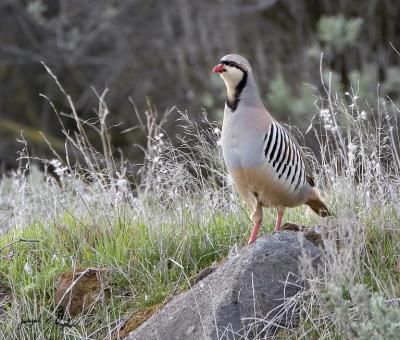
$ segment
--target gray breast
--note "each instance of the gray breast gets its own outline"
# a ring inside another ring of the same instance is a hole
[[[254,112],[248,111],[244,113],[240,112],[225,117],[222,132],[222,149],[225,161],[229,171],[231,171],[243,168],[259,168],[262,166],[263,156],[263,131],[266,129],[258,129],[259,131],[254,127]]]

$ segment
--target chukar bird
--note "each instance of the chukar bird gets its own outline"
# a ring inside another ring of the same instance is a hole
[[[262,207],[278,207],[278,212],[274,231],[280,231],[282,218],[285,208],[306,204],[321,217],[330,215],[326,206],[322,201],[318,192],[314,185],[314,181],[301,149],[286,129],[275,120],[265,108],[261,101],[249,62],[240,55],[231,54],[223,57],[218,65],[213,68],[213,72],[219,73],[225,83],[227,90],[227,99],[225,105],[222,133],[222,149],[225,162],[235,185],[251,211],[254,226],[248,243],[253,243],[256,239],[262,220]]]

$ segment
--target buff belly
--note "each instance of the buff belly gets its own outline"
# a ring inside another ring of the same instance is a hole
[[[307,201],[307,186],[300,188],[294,192],[284,180],[278,180],[262,169],[244,168],[240,168],[229,172],[237,188],[241,195],[250,206],[253,206],[255,199],[261,203],[265,207],[276,207],[280,206],[287,207],[294,207],[302,204]]]

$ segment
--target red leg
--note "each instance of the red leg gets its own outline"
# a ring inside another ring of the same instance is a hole
[[[252,219],[254,223],[254,224],[248,243],[249,244],[253,243],[256,240],[258,232],[261,226],[262,220],[262,207],[260,203],[258,201],[257,204],[255,207],[255,209],[252,215]]]
[[[278,212],[278,213],[275,226],[275,232],[277,232],[281,231],[281,225],[282,219],[284,212],[285,208],[283,207],[279,207]]]
[[[258,222],[255,222],[249,239],[248,244],[254,243],[257,237],[257,234],[259,230],[261,225],[261,221],[256,221]]]

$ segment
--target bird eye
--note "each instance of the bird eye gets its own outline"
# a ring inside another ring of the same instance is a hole
[[[223,60],[224,61],[220,61],[220,63],[230,67],[235,67],[239,68],[239,64],[238,63],[233,61],[229,61]]]
[[[227,66],[234,66],[234,62],[230,61],[223,61],[219,62]]]

